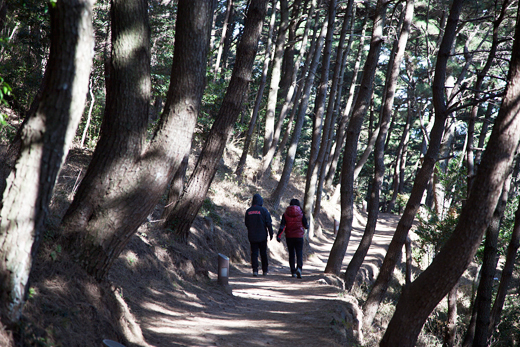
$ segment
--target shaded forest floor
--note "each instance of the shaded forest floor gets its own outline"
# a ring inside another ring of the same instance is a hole
[[[103,338],[118,341],[127,346],[280,346],[292,344],[304,346],[341,346],[367,343],[371,337],[363,335],[359,327],[361,316],[358,299],[344,292],[342,280],[336,276],[322,274],[334,239],[334,219],[339,217],[339,206],[332,206],[326,199],[317,225],[323,234],[305,245],[304,273],[302,279],[291,278],[284,243],[269,241],[270,272],[268,276],[252,277],[249,259],[249,245],[243,217],[254,193],[259,192],[266,198],[265,205],[272,213],[274,227],[276,231],[283,211],[293,196],[303,201],[304,178],[295,174],[277,212],[271,208],[268,196],[277,184],[277,174],[273,173],[259,184],[238,184],[234,178],[231,165],[240,153],[228,149],[204,205],[192,228],[188,246],[178,243],[173,236],[157,228],[162,208],[162,203],[134,236],[112,268],[107,282],[95,283],[62,253],[53,241],[58,232],[59,222],[90,159],[89,151],[73,149],[69,154],[65,167],[60,174],[47,223],[47,229],[32,276],[31,293],[24,312],[25,319],[22,339],[27,346],[102,346]],[[383,214],[372,246],[362,271],[367,284],[376,274],[398,220],[398,216]],[[365,216],[357,211],[351,242],[344,260],[345,266],[354,252],[363,232]],[[218,252],[230,258],[229,286],[217,284]],[[258,162],[251,158],[248,164],[254,167]],[[252,176],[254,171],[249,168],[246,174]]]
[[[31,287],[17,341],[23,346],[103,346],[103,338],[118,341],[126,346],[279,346],[290,345],[315,346],[376,345],[392,313],[399,291],[390,287],[387,299],[382,305],[371,332],[362,332],[359,327],[363,297],[376,275],[394,231],[399,217],[391,214],[380,214],[375,239],[360,273],[361,285],[355,293],[345,293],[341,278],[323,273],[334,238],[334,219],[339,219],[339,205],[325,198],[315,227],[323,233],[305,244],[303,279],[296,279],[289,276],[285,243],[269,242],[270,272],[268,276],[252,277],[246,228],[243,223],[244,213],[249,206],[253,194],[260,193],[273,217],[274,230],[277,230],[281,216],[290,199],[297,198],[303,201],[304,179],[296,167],[278,210],[273,209],[268,197],[275,189],[281,168],[274,164],[274,170],[259,183],[251,183],[259,160],[249,157],[243,185],[237,182],[233,173],[241,151],[231,144],[226,151],[205,203],[195,222],[187,245],[177,242],[174,236],[158,228],[164,200],[133,237],[112,268],[106,282],[96,283],[66,256],[55,242],[59,233],[59,223],[90,160],[91,152],[72,148],[57,183],[41,244],[31,276]],[[353,233],[344,261],[343,272],[355,250],[364,229],[366,215],[356,210]],[[229,286],[217,284],[217,259],[219,252],[230,258]],[[393,288],[400,288],[399,270]],[[4,142],[0,154],[7,148]]]

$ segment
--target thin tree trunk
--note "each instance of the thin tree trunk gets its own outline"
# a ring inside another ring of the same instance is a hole
[[[272,0],[272,10],[267,41],[266,49],[264,57],[264,62],[262,74],[262,77],[257,94],[252,116],[249,125],[247,134],[244,142],[243,151],[235,172],[236,175],[241,182],[242,176],[253,134],[256,124],[260,107],[264,92],[268,74],[270,62],[272,39],[276,16],[276,4],[277,0]]]
[[[500,317],[507,293],[507,291],[512,279],[513,272],[515,265],[515,261],[518,249],[520,246],[520,208],[516,210],[515,218],[515,222],[510,241],[507,251],[505,264],[502,270],[499,287],[496,296],[490,317],[490,321],[488,329],[489,337],[493,333],[497,325],[500,321]]]
[[[406,270],[405,281],[405,285],[409,285],[412,281],[412,245],[411,238],[407,237],[405,244],[406,256]]]
[[[274,49],[274,54],[273,65],[271,73],[270,88],[267,102],[267,106],[265,124],[265,132],[264,139],[263,156],[265,156],[269,150],[273,141],[275,121],[275,114],[278,96],[279,84],[281,77],[281,68],[283,60],[284,51],[284,47],[286,39],[287,30],[289,25],[289,15],[288,0],[280,0],[281,8],[281,21],[278,30],[278,34]],[[258,173],[257,176],[261,176]]]
[[[511,183],[511,176],[509,176],[504,184],[503,190],[490,223],[486,231],[484,247],[484,253],[481,271],[481,275],[477,293],[474,305],[476,309],[475,334],[472,345],[475,347],[484,347],[488,345],[488,329],[490,322],[490,318],[494,281],[498,259],[498,241],[501,224],[508,200]]]
[[[217,54],[217,56],[214,68],[214,81],[216,81],[219,76],[220,72],[220,68],[223,50],[224,48],[224,43],[226,39],[226,35],[229,35],[227,28],[229,24],[229,20],[231,15],[231,13],[233,10],[233,0],[227,0],[226,16],[225,17],[223,25],[222,30],[221,38]]]
[[[348,21],[350,25],[348,33],[350,33],[345,49],[343,53],[343,58],[341,63],[340,76],[337,95],[335,101],[333,126],[336,127],[336,122],[339,129],[340,121],[337,120],[341,111],[344,85],[345,73],[347,66],[347,60],[350,54],[354,38],[354,29],[356,9],[354,1],[351,8],[350,5],[350,0],[348,2],[345,17],[349,17]],[[333,176],[329,183],[329,176],[334,155],[337,145],[335,140],[337,131],[332,131],[330,134],[330,138],[331,148],[328,154],[325,170],[325,175],[323,179],[323,185],[325,190],[329,190],[332,185]]]
[[[346,34],[352,20],[352,9],[354,1],[349,0],[347,6],[346,14],[343,19],[343,23],[339,42],[336,55],[336,60],[330,93],[326,113],[326,120],[324,128],[324,132],[316,165],[319,170],[318,175],[319,179],[317,184],[316,193],[316,202],[314,207],[313,216],[317,217],[320,213],[323,188],[328,160],[330,154],[333,138],[334,128],[336,121],[336,111],[340,104],[341,88],[342,73],[344,69],[344,56],[345,46],[344,48]]]
[[[501,11],[498,17],[493,23],[493,29],[492,42],[486,63],[482,69],[483,70],[477,72],[477,79],[474,86],[474,101],[479,99],[483,82],[488,73],[495,58],[495,57],[499,42],[499,28],[505,17],[505,13],[508,7],[509,0],[505,0],[502,5]],[[471,188],[475,174],[474,161],[474,148],[473,144],[474,140],[474,128],[478,113],[479,105],[474,105],[471,110],[468,122],[468,145],[466,158],[467,174],[468,183],[467,184],[468,194]],[[486,132],[483,127],[484,134]]]
[[[235,9],[234,2],[230,7],[229,18],[227,19],[228,27],[230,27],[226,30],[226,34],[224,40],[221,61],[221,71],[226,71],[229,54],[233,40],[233,34],[236,26],[235,15],[236,10]]]
[[[336,134],[336,138],[335,142],[336,146],[331,164],[327,174],[326,183],[326,187],[331,187],[335,174],[340,156],[343,149],[346,137],[345,131],[348,125],[351,115],[352,105],[354,101],[356,93],[356,88],[362,56],[365,49],[364,46],[364,41],[367,23],[367,16],[365,16],[363,20],[363,25],[359,41],[359,45],[353,70],[352,80],[350,84],[347,100]]]
[[[432,89],[435,112],[435,121],[430,136],[428,149],[425,155],[420,169],[417,174],[408,202],[391,241],[379,273],[363,307],[364,317],[363,325],[367,327],[371,326],[378,308],[386,292],[396,264],[401,255],[401,251],[418,210],[425,190],[432,174],[438,155],[448,113],[444,98],[444,88],[446,73],[446,66],[449,58],[452,45],[454,41],[459,17],[463,0],[454,0],[446,29],[438,54],[435,77],[433,83]]]
[[[311,47],[312,59],[309,65],[309,71],[305,81],[298,113],[295,126],[292,134],[289,148],[287,153],[283,171],[281,177],[275,190],[271,195],[270,198],[273,204],[273,208],[276,209],[279,207],[281,197],[287,186],[294,163],[294,161],[298,144],[301,134],[305,115],[307,110],[311,88],[313,86],[315,74],[318,64],[320,55],[327,30],[327,21],[322,26],[320,34],[317,40],[313,41],[315,47]]]
[[[457,327],[457,301],[458,283],[449,291],[448,298],[448,319],[446,325],[445,334],[444,336],[443,347],[451,347],[455,346]]]
[[[380,346],[414,346],[421,329],[428,316],[441,300],[457,282],[473,258],[481,242],[483,234],[490,222],[505,182],[510,171],[520,138],[520,118],[518,114],[520,107],[520,11],[517,11],[515,34],[512,52],[506,92],[489,141],[476,177],[479,184],[473,187],[467,202],[463,208],[454,232],[431,264],[409,287],[405,288],[383,338]],[[453,5],[460,8],[462,4],[454,1]],[[445,36],[451,32],[447,27]],[[452,6],[452,14],[456,12]]]
[[[365,149],[356,164],[354,171],[354,181],[356,181],[363,167],[366,163],[367,162],[369,157],[373,152],[375,144],[379,134],[380,128],[380,124],[377,124],[376,128],[371,132],[371,136],[369,136],[369,140]]]
[[[206,196],[207,192],[217,170],[217,165],[221,158],[233,126],[240,113],[252,74],[252,69],[258,48],[258,44],[267,10],[268,0],[252,0],[248,8],[244,30],[242,37],[237,48],[237,55],[232,76],[218,115],[213,125],[184,192],[173,211],[166,220],[166,226],[171,228],[180,240],[187,242],[191,226]]]
[[[314,111],[311,150],[308,162],[307,169],[306,185],[304,195],[303,211],[306,214],[309,225],[308,234],[311,239],[314,235],[314,216],[312,215],[319,168],[319,155],[325,155],[320,148],[323,125],[323,118],[325,115],[325,107],[329,77],[330,58],[332,47],[332,43],[336,13],[336,0],[330,0],[328,8],[328,19],[327,32],[321,64],[321,75],[320,82],[317,88],[317,92]],[[330,125],[330,116],[328,120]],[[328,137],[328,134],[323,135]]]
[[[51,45],[49,58],[41,90],[43,91],[35,112],[28,115],[27,121],[21,131],[21,144],[16,163],[7,180],[7,184],[3,194],[0,218],[0,321],[8,329],[13,328],[19,320],[26,298],[28,280],[34,257],[38,247],[44,222],[56,179],[74,136],[84,108],[94,47],[92,27],[92,13],[93,1],[87,0],[69,1],[65,2],[59,0],[49,7],[51,30]]]
[[[291,18],[288,29],[288,41],[285,48],[282,66],[282,76],[279,84],[280,88],[279,97],[283,100],[287,99],[288,90],[292,82],[292,77],[294,73],[294,69],[300,68],[295,64],[294,60],[295,52],[296,54],[295,46],[300,35],[298,31],[302,21],[310,21],[313,16],[302,16],[309,3],[309,0],[305,0],[302,7],[302,0],[294,0],[290,6],[292,9],[291,14]]]
[[[369,52],[365,64],[363,76],[355,106],[347,130],[347,137],[345,145],[341,177],[341,219],[338,234],[332,247],[325,270],[326,273],[330,273],[339,274],[343,260],[350,238],[352,228],[353,216],[353,195],[354,184],[353,177],[357,150],[358,140],[362,125],[369,106],[370,98],[372,94],[373,83],[380,51],[383,41],[383,30],[387,7],[390,1],[386,0],[378,0],[375,13],[373,29]]]
[[[475,162],[477,165],[480,164],[482,154],[484,145],[486,141],[489,128],[493,121],[491,117],[494,112],[495,106],[493,102],[489,102],[485,114],[483,121],[482,127],[479,136],[478,149],[475,154]]]
[[[404,183],[404,176],[406,164],[406,148],[409,140],[412,117],[415,103],[414,102],[415,95],[409,93],[408,107],[406,120],[401,137],[400,142],[396,151],[396,159],[393,176],[392,193],[391,199],[389,201],[387,207],[387,212],[392,214],[397,198],[398,194],[402,192],[401,188],[403,187]]]
[[[292,70],[292,81],[287,92],[286,98],[282,106],[274,132],[273,140],[267,152],[263,157],[257,175],[257,179],[260,180],[268,169],[271,163],[277,148],[284,120],[291,107],[296,111],[294,107],[295,101],[301,93],[302,88],[298,89],[296,98],[294,96],[297,85],[297,76],[301,62],[307,50],[307,44],[311,21],[316,5],[316,1],[312,0],[307,18],[308,18],[303,35],[299,54]],[[290,126],[294,118],[295,112],[291,112],[291,116],[286,131],[287,139],[290,132]],[[305,65],[302,74],[304,77],[308,69]],[[281,149],[285,144],[282,143],[280,146]]]
[[[392,115],[393,105],[401,63],[407,43],[414,14],[414,4],[413,0],[407,0],[403,12],[403,22],[399,38],[395,43],[395,53],[394,58],[389,60],[388,72],[386,82],[385,90],[386,97],[381,111],[379,131],[377,137],[375,153],[375,167],[374,178],[372,182],[370,197],[368,204],[368,217],[365,230],[361,241],[353,257],[349,263],[344,277],[346,290],[351,290],[354,285],[357,274],[361,266],[370,247],[377,223],[379,208],[379,200],[380,192],[384,177],[385,170],[384,159],[384,149],[390,121]]]
[[[89,89],[90,101],[90,105],[84,130],[83,131],[80,143],[80,147],[83,148],[90,125],[92,114],[92,112],[95,100],[94,95],[92,91],[92,79],[90,82]]]

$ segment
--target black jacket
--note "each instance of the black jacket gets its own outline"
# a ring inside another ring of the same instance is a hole
[[[245,224],[248,230],[248,237],[250,242],[259,242],[266,241],[268,233],[272,239],[273,235],[272,222],[271,216],[267,209],[263,207],[263,198],[258,194],[254,194],[252,202],[252,206],[246,211],[245,216]]]

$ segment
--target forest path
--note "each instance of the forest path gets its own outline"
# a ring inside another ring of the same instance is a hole
[[[158,293],[153,303],[140,302],[147,310],[138,315],[145,340],[151,346],[299,346],[344,346],[346,335],[335,326],[346,315],[340,304],[343,296],[339,287],[327,284],[323,273],[333,241],[334,234],[325,232],[322,238],[313,241],[310,246],[315,253],[305,260],[302,279],[292,278],[287,264],[271,260],[268,276],[253,277],[250,264],[232,264],[230,271],[229,286],[225,287],[217,284],[217,274],[211,274],[209,290],[195,294],[187,294],[183,299],[166,292]],[[378,224],[374,240],[362,269],[375,276],[398,221],[398,216],[382,214]],[[363,232],[362,225],[358,223],[354,228],[344,261],[343,272],[356,249]]]

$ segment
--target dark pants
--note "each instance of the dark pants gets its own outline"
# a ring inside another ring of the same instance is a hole
[[[260,252],[263,273],[268,271],[267,244],[267,239],[266,241],[258,242],[252,242],[250,243],[251,247],[251,259],[252,267],[253,271],[258,272],[258,266],[259,268],[258,259],[258,253]]]
[[[289,263],[292,274],[295,274],[297,268],[302,269],[303,263],[303,259],[302,259],[304,239],[302,238],[286,238],[287,248],[288,246],[289,259]],[[296,256],[296,265],[295,262],[295,254]]]

